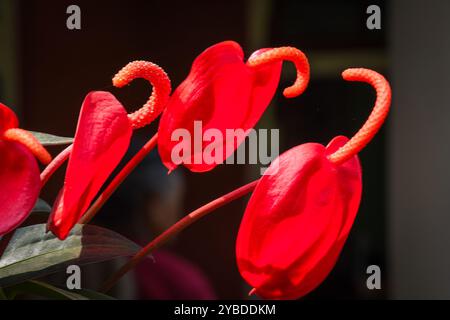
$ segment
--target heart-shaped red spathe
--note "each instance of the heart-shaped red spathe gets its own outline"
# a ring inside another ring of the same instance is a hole
[[[128,149],[133,129],[139,129],[150,123],[158,117],[165,107],[171,91],[170,79],[163,69],[154,63],[142,60],[138,60],[129,63],[114,76],[113,83],[115,87],[123,87],[139,77],[148,80],[153,86],[152,94],[146,103],[139,109],[131,114],[127,114],[126,110],[114,96],[107,92],[93,92],[87,95],[81,109],[77,129],[72,147],[65,150],[44,171],[42,175],[42,181],[46,182],[59,166],[70,156],[64,184],[54,205],[48,224],[49,229],[61,239],[66,238],[71,229],[83,215],[107,179],[119,163]]]
[[[245,139],[249,129],[253,128],[262,115],[272,99],[278,86],[282,64],[281,60],[274,61],[255,67],[245,63],[242,48],[234,41],[224,41],[208,48],[195,59],[190,74],[176,90],[169,100],[166,111],[162,116],[159,127],[158,149],[163,162],[169,170],[173,170],[180,164],[195,172],[203,172],[211,170],[230,156]],[[207,141],[202,141],[203,134],[210,129],[220,133],[222,139]],[[202,155],[206,148],[213,149],[218,156],[213,163],[204,160]],[[200,141],[195,140],[194,121],[201,123]],[[271,49],[263,49],[254,53],[249,60],[257,58]],[[179,138],[177,130],[182,130],[190,135],[190,140]],[[227,130],[240,130],[241,134],[233,135],[227,134]],[[305,69],[305,83],[309,78],[309,65]],[[190,150],[185,154],[181,152],[174,155],[174,150]]]
[[[32,153],[24,146],[18,142],[3,140],[0,137],[0,231],[0,236],[12,231],[26,219],[36,203],[40,190],[40,175],[38,164]]]
[[[64,185],[54,205],[49,221],[49,229],[61,239],[65,239],[72,228],[84,213],[104,183],[119,163],[128,149],[132,133],[132,126],[125,109],[119,101],[111,94],[107,92],[91,92],[84,100],[81,110],[72,150],[67,169]]]
[[[0,103],[0,236],[5,234],[13,230],[21,224],[28,216],[37,201],[41,186],[39,174],[39,168],[35,156],[40,159],[43,163],[48,163],[51,159],[51,157],[38,141],[28,132],[18,128],[19,122],[14,112],[5,105]]]
[[[359,206],[362,190],[361,171],[358,157],[354,156],[343,164],[335,165],[326,157],[333,153],[348,141],[345,137],[337,137],[327,147],[314,143],[305,144],[291,149],[280,156],[274,161],[258,184],[249,202],[239,230],[236,247],[237,262],[241,275],[255,289],[257,294],[265,298],[278,299],[294,299],[305,295],[319,285],[330,272],[335,264],[351,228]]]

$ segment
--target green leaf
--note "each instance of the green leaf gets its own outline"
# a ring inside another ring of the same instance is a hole
[[[78,293],[62,289],[46,283],[39,281],[31,280],[26,282],[18,284],[7,289],[8,296],[13,299],[19,294],[30,294],[42,297],[61,300],[89,300],[88,298]]]
[[[43,200],[39,198],[36,203],[33,209],[32,208],[32,212],[49,213],[50,213],[52,209],[50,205],[48,203]]]
[[[140,249],[138,245],[113,231],[92,225],[76,225],[67,238],[63,242],[46,230],[46,224],[39,224],[18,229],[9,237],[4,237],[3,241],[10,241],[6,244],[0,242],[0,248],[6,248],[0,255],[0,287],[7,287],[24,281],[60,271],[65,271],[68,266],[73,264],[81,265],[105,261],[125,256],[132,256]]]
[[[41,281],[34,280],[30,280],[23,283],[17,284],[6,289],[7,294],[3,294],[5,299],[14,299],[17,295],[22,294],[29,294],[53,299],[74,300],[116,300],[116,299],[108,295],[91,290],[86,289],[78,290],[69,290],[63,289]]]
[[[44,146],[50,146],[65,145],[72,144],[73,142],[73,138],[67,137],[62,137],[45,133],[30,131],[31,135],[32,133],[36,139]]]
[[[81,289],[83,290],[74,290],[74,292],[87,298],[90,300],[116,300],[116,299],[112,297],[102,293],[91,290],[85,289]]]
[[[8,300],[8,299],[3,289],[0,287],[0,300]]]

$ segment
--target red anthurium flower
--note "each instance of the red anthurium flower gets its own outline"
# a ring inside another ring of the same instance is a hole
[[[118,87],[122,87],[138,77],[144,78],[150,81],[154,88],[153,92],[149,100],[140,110],[128,115],[125,109],[113,95],[107,92],[91,92],[85,99],[82,106],[72,149],[68,164],[64,185],[54,205],[48,224],[49,229],[61,239],[65,238],[84,213],[104,183],[118,164],[128,149],[133,129],[140,128],[150,123],[162,112],[167,102],[171,90],[170,81],[165,72],[158,66],[152,63],[143,61],[134,61],[124,68],[113,78],[113,84]]]
[[[284,95],[289,98],[297,96],[305,90],[309,79],[309,64],[304,54],[296,48],[286,47],[259,50],[252,54],[248,61],[244,63],[244,54],[238,43],[231,41],[225,41],[208,48],[195,59],[190,74],[176,90],[168,102],[167,110],[161,118],[158,133],[158,148],[162,161],[169,170],[174,170],[178,165],[182,164],[192,171],[199,172],[209,171],[232,154],[244,140],[249,129],[253,128],[272,99],[279,83],[282,61],[289,60],[295,64],[297,71],[297,78],[294,84],[284,91]],[[209,162],[204,160],[202,155],[207,147],[219,155],[220,161]],[[223,139],[202,137],[208,129],[212,129],[220,133]],[[240,130],[243,134],[235,138],[227,134],[227,129]],[[190,139],[179,138],[184,133],[176,130],[183,130],[190,135]],[[198,144],[197,136],[202,140]]]
[[[18,128],[18,119],[12,110],[0,103],[0,236],[5,234],[13,230],[23,222],[27,217],[36,203],[40,190],[41,185],[39,168],[37,163],[35,157],[39,159],[43,164],[48,164],[51,160],[51,156],[44,148],[34,137],[31,133]]]
[[[314,143],[308,143],[289,150],[276,159],[259,182],[248,204],[238,235],[236,249],[238,267],[245,280],[256,289],[252,291],[265,298],[280,299],[295,299],[305,295],[317,287],[329,274],[336,262],[349,233],[359,207],[362,189],[361,170],[357,154],[374,136],[387,116],[390,104],[391,94],[388,82],[376,72],[365,69],[349,69],[343,72],[344,79],[351,81],[363,81],[369,83],[376,89],[377,99],[374,109],[366,123],[351,140],[341,136],[334,138],[327,147]]]

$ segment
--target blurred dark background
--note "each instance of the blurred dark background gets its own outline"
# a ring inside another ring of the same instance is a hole
[[[422,1],[336,1],[260,0],[234,1],[88,1],[0,0],[0,99],[19,113],[23,128],[68,136],[74,135],[79,109],[84,97],[91,89],[112,91],[130,111],[147,100],[151,88],[145,81],[137,80],[129,87],[119,90],[111,87],[111,77],[128,62],[137,59],[149,60],[162,66],[170,76],[174,87],[185,78],[195,57],[208,46],[224,40],[235,40],[242,45],[247,57],[258,48],[291,45],[305,52],[311,62],[312,80],[306,93],[295,99],[285,100],[279,91],[260,123],[259,127],[280,129],[282,151],[301,143],[313,141],[327,144],[336,134],[353,135],[368,116],[374,101],[372,89],[367,85],[349,84],[341,79],[340,72],[349,67],[371,67],[392,80],[394,94],[393,115],[377,137],[360,155],[364,174],[364,191],[361,209],[338,264],[326,281],[307,298],[360,298],[367,299],[442,296],[450,297],[450,285],[440,280],[450,277],[445,274],[433,274],[445,271],[450,262],[432,254],[434,249],[445,249],[446,238],[443,224],[428,216],[430,209],[449,215],[450,204],[443,193],[436,202],[435,181],[441,187],[448,187],[448,171],[442,159],[435,165],[445,171],[417,174],[434,165],[432,153],[441,151],[430,146],[434,132],[427,132],[445,111],[436,95],[439,84],[432,78],[440,74],[444,83],[449,84],[447,63],[440,68],[435,64],[447,60],[441,50],[449,50],[445,13],[450,11],[449,2],[432,0],[428,6]],[[208,173],[194,174],[180,168],[174,177],[158,176],[162,171],[156,154],[140,167],[142,175],[154,181],[130,181],[121,188],[99,217],[98,223],[113,226],[124,234],[138,234],[143,243],[153,238],[168,222],[257,177],[257,170],[251,166],[223,165]],[[197,275],[210,285],[209,292],[217,298],[244,298],[248,289],[241,279],[235,264],[234,242],[247,199],[242,199],[226,206],[185,231],[165,249],[194,268]],[[66,8],[73,3],[81,7],[83,29],[74,31],[66,28]],[[373,264],[380,266],[382,273],[382,290],[368,290],[366,268]],[[366,8],[373,3],[381,7],[381,30],[368,30]],[[61,170],[46,187],[43,198],[52,203],[64,176]],[[155,132],[156,125],[138,132],[134,143],[136,148]],[[294,80],[293,67],[285,63],[280,89]],[[432,107],[424,97],[436,103],[435,118],[421,110]],[[137,200],[131,196],[148,182],[148,190]],[[146,211],[146,222],[141,224],[132,211]],[[422,194],[415,185],[425,189],[430,198],[421,198]],[[167,194],[160,194],[159,183],[169,190]],[[444,126],[437,125],[436,134],[441,134]],[[173,205],[168,213],[164,203]],[[166,217],[155,221],[152,215]],[[421,72],[421,83],[414,72]],[[425,274],[429,275],[423,280],[417,279]],[[427,96],[426,89],[435,90]],[[417,144],[429,146],[423,150]]]

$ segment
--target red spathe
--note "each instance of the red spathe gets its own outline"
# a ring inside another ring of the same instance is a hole
[[[277,299],[295,299],[305,295],[317,287],[329,274],[336,262],[348,235],[358,210],[362,191],[361,169],[357,155],[337,167],[326,158],[349,140],[341,136],[333,139],[327,147],[314,143],[304,144],[289,150],[277,158],[267,171],[265,176],[260,180],[249,202],[239,230],[236,247],[237,263],[243,278],[255,289],[257,294],[264,298]]]
[[[66,238],[69,232],[85,212],[104,183],[118,164],[128,149],[132,133],[132,127],[126,111],[119,101],[111,94],[107,92],[91,92],[85,99],[82,106],[75,136],[71,155],[68,164],[64,185],[54,205],[49,221],[49,229],[61,239]]]
[[[256,68],[249,67],[244,61],[244,55],[241,47],[234,41],[224,41],[208,48],[195,59],[190,74],[173,93],[161,118],[158,133],[158,147],[161,158],[165,166],[170,170],[174,170],[178,164],[173,162],[172,153],[173,147],[182,142],[173,138],[174,131],[178,129],[186,129],[191,135],[190,147],[191,153],[182,156],[182,164],[190,170],[196,172],[205,172],[213,169],[218,163],[208,164],[200,156],[201,161],[195,161],[195,151],[203,152],[206,146],[214,148],[224,161],[230,156],[245,139],[245,134],[230,142],[233,148],[225,148],[226,129],[247,131],[255,126],[273,97],[279,82],[282,62],[276,62]],[[219,130],[225,141],[203,141],[200,150],[194,150],[194,121],[202,121],[202,134],[209,129]],[[256,56],[265,50],[260,50],[252,54]]]
[[[9,129],[16,128],[18,127],[19,123],[17,118],[15,114],[11,109],[4,105],[4,104],[0,103],[0,133],[2,133]]]
[[[39,167],[32,151],[20,142],[9,140],[4,134],[10,129],[16,129],[19,124],[18,120],[14,112],[5,105],[0,103],[0,236],[1,236],[13,230],[21,224],[28,217],[36,202],[41,188]]]
[[[19,143],[0,139],[0,185],[1,189],[0,194],[0,236],[12,231],[26,219],[36,203],[40,190],[40,184],[39,168],[36,160],[31,152],[24,146]]]

